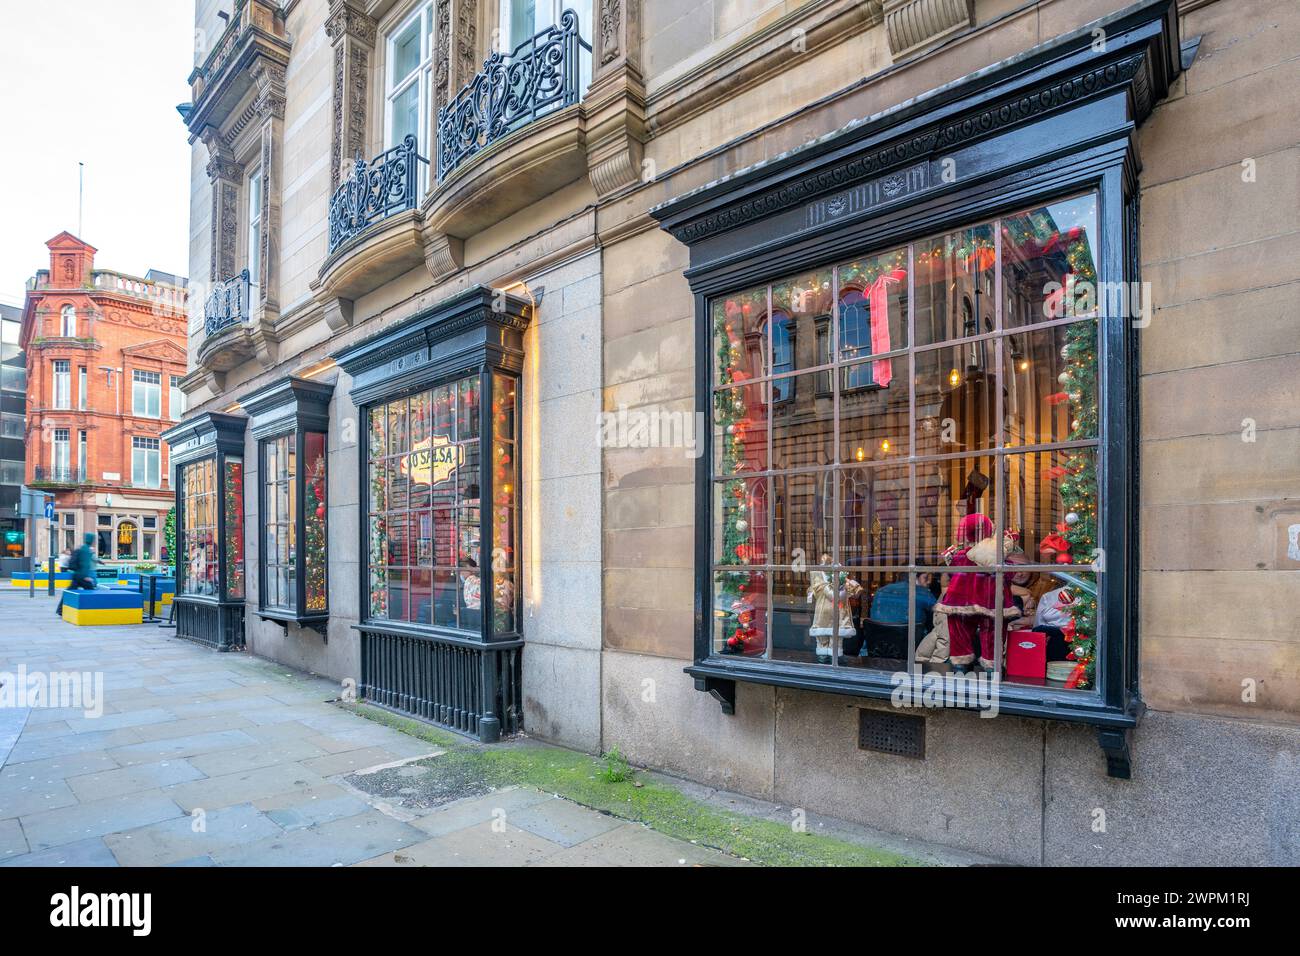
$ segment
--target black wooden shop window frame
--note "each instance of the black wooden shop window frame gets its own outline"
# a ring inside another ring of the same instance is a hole
[[[252,436],[256,442],[257,466],[258,538],[258,616],[285,625],[289,623],[312,628],[325,637],[330,614],[328,595],[329,555],[328,542],[325,551],[326,570],[325,609],[309,609],[307,603],[307,556],[305,548],[306,522],[305,493],[308,476],[305,450],[307,434],[323,435],[326,466],[325,486],[328,499],[330,484],[328,471],[329,449],[329,408],[334,389],[333,384],[288,376],[241,399],[240,406],[249,414]],[[267,449],[270,443],[287,436],[293,441],[295,457],[293,522],[295,535],[293,600],[291,607],[269,606],[266,599],[268,562]],[[326,509],[326,537],[327,543],[330,517]]]
[[[176,524],[176,582],[174,618],[178,636],[226,651],[244,645],[244,609],[247,593],[247,560],[244,556],[244,587],[239,597],[230,597],[229,567],[226,559],[228,530],[224,504],[226,464],[234,458],[244,467],[244,494],[247,495],[244,437],[247,419],[241,416],[210,412],[196,415],[162,433],[161,438],[169,445],[169,465],[175,490]],[[185,593],[185,578],[188,572],[185,502],[186,487],[182,478],[185,467],[209,459],[213,461],[219,504],[217,508],[218,590],[215,596]],[[243,531],[247,534],[246,519]]]
[[[1136,130],[1182,69],[1174,0],[1148,0],[772,160],[671,200],[651,211],[662,227],[691,248],[687,278],[696,299],[696,407],[701,416],[711,416],[712,348],[708,307],[714,297],[1067,197],[1094,190],[1098,196],[1099,283],[1139,280]],[[1068,691],[1001,683],[1000,711],[1009,714],[1097,724],[1113,775],[1128,776],[1128,731],[1144,710],[1138,691],[1137,614],[1137,340],[1129,317],[1102,301],[1099,328],[1099,392],[1103,407],[1098,475],[1105,571],[1100,585],[1097,692]],[[712,429],[705,429],[696,472],[696,539],[695,662],[685,671],[734,713],[737,680],[888,700],[896,688],[887,672],[744,659],[711,652]],[[1105,47],[1094,44],[1100,28]]]
[[[479,392],[479,520],[480,578],[483,610],[478,631],[369,617],[369,493],[359,495],[358,583],[361,612],[357,628],[363,636],[362,695],[395,701],[392,705],[489,741],[519,727],[518,681],[500,676],[508,670],[518,674],[518,654],[522,647],[522,583],[526,570],[521,545],[523,516],[518,467],[525,451],[521,423],[522,402],[523,336],[532,317],[532,303],[520,296],[480,286],[472,288],[335,354],[338,365],[353,379],[350,395],[358,410],[357,466],[363,487],[368,487],[369,418],[372,407],[475,375]],[[517,502],[513,525],[514,583],[512,629],[497,632],[492,611],[493,589],[492,552],[495,546],[492,510],[496,488],[492,464],[494,375],[512,381],[515,391],[513,483]],[[429,642],[476,653],[473,679],[480,711],[465,714],[428,689],[435,684],[417,663],[403,664],[395,671],[404,683],[400,688],[370,686],[364,641],[368,635]]]

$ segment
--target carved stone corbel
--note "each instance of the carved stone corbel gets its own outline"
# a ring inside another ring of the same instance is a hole
[[[333,47],[333,125],[331,143],[331,191],[335,190],[346,175],[351,163],[366,152],[369,63],[376,41],[376,24],[365,12],[363,0],[331,0],[329,14],[324,27]]]
[[[441,232],[427,232],[424,237],[424,253],[426,266],[434,282],[441,282],[463,268],[463,240]]]
[[[327,325],[332,332],[339,333],[344,331],[351,327],[354,315],[353,300],[344,298],[330,297],[323,301],[323,312]]]
[[[974,0],[884,0],[884,13],[887,37],[891,52],[895,60],[961,32],[974,25]]]
[[[647,138],[645,126],[645,88],[640,66],[641,32],[641,0],[598,0],[593,43],[593,79],[584,101],[584,109],[587,119],[587,147],[589,174],[595,191],[603,197],[642,179],[643,144]]]

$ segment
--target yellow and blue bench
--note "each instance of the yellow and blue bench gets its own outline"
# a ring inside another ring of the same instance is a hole
[[[30,586],[34,577],[34,584],[36,588],[48,588],[49,580],[49,574],[42,571],[35,572],[13,572],[10,581],[11,586],[25,588]],[[55,572],[55,588],[68,588],[71,584],[71,574],[67,572]]]
[[[69,623],[82,626],[124,624],[139,624],[143,622],[144,597],[137,591],[122,587],[112,587],[89,590],[67,590],[63,595],[63,619]]]

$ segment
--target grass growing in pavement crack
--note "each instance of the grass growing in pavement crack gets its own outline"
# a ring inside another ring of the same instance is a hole
[[[444,754],[421,762],[430,772],[420,777],[421,792],[439,802],[510,786],[532,787],[626,820],[642,823],[665,835],[711,847],[761,864],[777,866],[921,866],[920,862],[889,850],[864,846],[830,836],[795,832],[789,825],[715,808],[653,779],[637,781],[635,771],[622,780],[609,780],[607,760],[561,748],[533,743],[487,747],[430,726],[363,703],[343,706],[361,716],[446,749]]]

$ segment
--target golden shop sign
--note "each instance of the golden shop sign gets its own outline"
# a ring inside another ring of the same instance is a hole
[[[401,460],[401,470],[414,483],[433,485],[442,483],[452,476],[463,462],[463,450],[461,446],[452,444],[449,436],[436,435],[417,442],[410,453]]]

